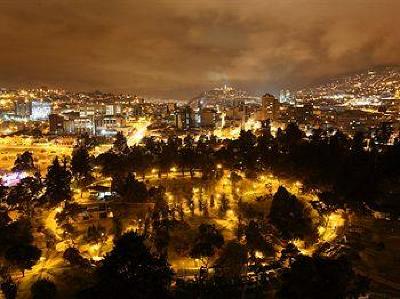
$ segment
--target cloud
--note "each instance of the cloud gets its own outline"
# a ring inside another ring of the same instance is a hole
[[[204,89],[226,83],[259,92],[271,90],[276,92],[279,88],[303,86],[323,78],[376,65],[400,63],[400,31],[397,27],[397,13],[400,9],[400,2],[396,0],[240,0],[221,1],[215,0],[155,0],[151,1],[117,0],[112,1],[98,0],[6,0],[0,2],[0,86],[45,85],[63,87],[71,89],[97,89],[150,95],[171,96],[192,96]]]

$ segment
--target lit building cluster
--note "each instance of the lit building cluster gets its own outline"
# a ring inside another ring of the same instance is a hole
[[[336,80],[318,87],[296,91],[285,89],[276,97],[268,93],[260,97],[251,95],[248,92],[225,86],[209,90],[189,100],[143,98],[127,95],[115,95],[101,92],[77,93],[43,88],[31,90],[1,90],[0,97],[1,119],[0,128],[4,136],[18,131],[28,135],[36,129],[51,136],[71,136],[86,133],[90,135],[110,137],[121,131],[132,135],[136,129],[130,125],[140,118],[152,119],[148,128],[155,135],[167,138],[172,134],[215,135],[220,138],[230,138],[238,135],[241,129],[258,129],[262,121],[269,119],[273,129],[283,128],[290,122],[295,122],[304,130],[310,132],[316,128],[324,130],[340,130],[349,135],[361,130],[371,136],[378,134],[382,126],[390,129],[391,134],[397,133],[400,108],[400,74],[399,70],[386,68],[379,71],[368,72]]]

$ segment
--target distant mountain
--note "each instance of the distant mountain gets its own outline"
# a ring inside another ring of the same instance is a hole
[[[346,95],[346,94],[364,97],[393,97],[400,91],[400,66],[383,66],[381,67],[375,67],[367,70],[340,76],[334,79],[328,80],[313,87],[299,90],[297,94],[318,96],[325,95],[329,96],[340,95]]]

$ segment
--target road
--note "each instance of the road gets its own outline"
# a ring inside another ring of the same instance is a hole
[[[131,126],[129,129],[127,139],[128,146],[132,146],[137,144],[146,136],[148,127],[151,123],[151,121],[145,118],[142,118],[137,121],[129,123],[127,124]]]

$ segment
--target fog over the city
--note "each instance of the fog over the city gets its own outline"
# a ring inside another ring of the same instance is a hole
[[[106,1],[102,0],[2,0],[0,4],[0,87],[35,86],[43,85],[62,88],[91,90],[95,89],[161,96],[192,96],[205,89],[226,83],[258,93],[268,90],[275,92],[281,88],[301,87],[338,74],[355,71],[378,65],[400,64],[400,34],[398,18],[400,9],[400,0],[252,0],[243,1],[189,0],[169,0],[147,1],[121,0]]]

